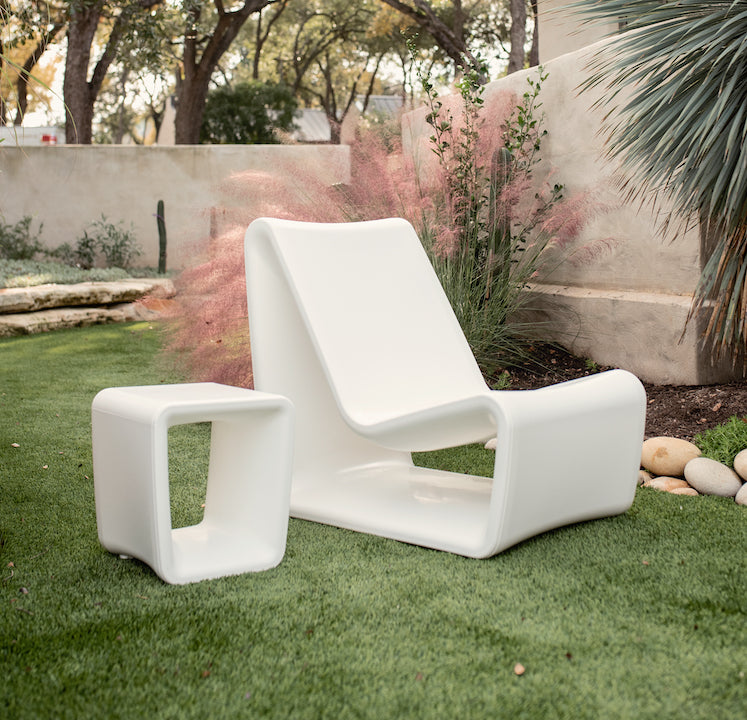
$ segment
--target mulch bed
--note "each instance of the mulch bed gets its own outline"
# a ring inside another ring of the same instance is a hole
[[[700,386],[680,386],[644,384],[647,396],[646,438],[662,435],[691,440],[700,432],[720,424],[734,416],[747,417],[747,382],[732,382],[731,383]],[[535,364],[508,370],[511,380],[510,389],[531,389],[580,377],[610,368],[601,366],[589,367],[586,360],[576,357],[560,348],[540,344],[531,350]]]

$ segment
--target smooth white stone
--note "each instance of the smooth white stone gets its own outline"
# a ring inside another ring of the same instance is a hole
[[[743,484],[741,478],[729,467],[712,459],[699,457],[692,460],[685,466],[685,477],[688,483],[700,493],[725,497],[734,497]]]
[[[733,465],[734,469],[737,473],[743,480],[747,480],[747,448],[738,453],[734,459]]]

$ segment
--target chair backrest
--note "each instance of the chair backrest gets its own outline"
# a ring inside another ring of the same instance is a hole
[[[298,222],[263,218],[254,222],[248,234],[258,233],[271,242],[340,410],[358,423],[368,424],[486,392],[486,386],[463,333],[415,231],[406,220],[390,219],[359,223],[323,224]]]

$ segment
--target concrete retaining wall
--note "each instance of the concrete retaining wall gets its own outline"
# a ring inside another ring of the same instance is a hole
[[[14,223],[26,215],[34,217],[34,226],[43,221],[42,241],[51,248],[66,242],[73,244],[91,222],[105,215],[110,222],[124,221],[125,228],[132,223],[144,254],[138,261],[141,265],[156,266],[158,262],[158,235],[155,215],[158,200],[164,200],[168,240],[168,267],[179,270],[189,263],[191,245],[210,234],[210,208],[235,205],[238,201],[226,188],[226,182],[233,173],[248,171],[292,172],[294,168],[303,168],[306,175],[314,174],[328,184],[349,181],[349,148],[345,146],[243,146],[85,146],[19,147],[6,142],[0,144],[0,212],[5,222]]]

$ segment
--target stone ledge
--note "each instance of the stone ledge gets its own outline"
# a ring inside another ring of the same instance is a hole
[[[50,284],[25,288],[12,288],[0,289],[0,337],[6,337],[39,333],[52,330],[88,326],[96,324],[152,320],[168,309],[169,298],[175,295],[174,285],[169,278],[151,279],[127,279],[116,281],[98,281],[67,285]]]
[[[64,329],[108,323],[152,320],[158,317],[159,313],[146,307],[142,302],[132,302],[96,307],[58,308],[22,313],[0,315],[0,337],[7,337],[39,333],[59,329]]]
[[[715,363],[701,347],[702,322],[692,321],[683,334],[691,302],[691,296],[660,293],[582,288],[544,284],[534,284],[527,288],[530,296],[526,308],[521,311],[521,319],[540,323],[543,339],[557,342],[577,356],[586,357],[600,364],[621,367],[635,373],[642,381],[663,385],[701,385],[743,380],[745,376],[738,362],[735,367],[728,358]]]
[[[68,285],[51,284],[22,288],[8,288],[0,289],[0,315],[34,312],[51,308],[67,308],[85,306],[105,306],[133,302],[147,295],[164,298],[174,297],[175,292],[172,280],[165,278],[155,279],[127,279],[116,281],[104,281],[88,282]]]

